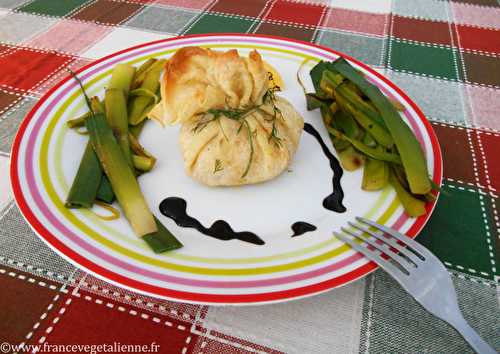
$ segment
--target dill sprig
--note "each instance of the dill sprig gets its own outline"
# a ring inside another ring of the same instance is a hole
[[[281,147],[281,139],[278,134],[277,119],[284,119],[282,112],[277,106],[275,93],[281,90],[279,86],[275,84],[272,74],[269,71],[269,81],[273,83],[273,86],[267,89],[263,96],[262,103],[255,105],[239,108],[210,109],[204,112],[199,113],[195,115],[200,117],[193,129],[195,133],[199,132],[212,122],[218,122],[221,130],[227,141],[228,139],[223,129],[220,120],[221,116],[241,123],[236,133],[239,134],[244,126],[247,131],[250,149],[249,159],[246,167],[241,177],[242,179],[248,174],[253,160],[254,153],[253,134],[250,125],[247,120],[247,116],[256,111],[262,112],[264,116],[269,118],[263,118],[268,122],[272,122],[271,132],[269,134],[269,141],[273,141],[278,147]],[[222,170],[222,163],[219,159],[215,160],[214,174]],[[262,108],[266,105],[270,105],[272,109],[272,114]]]
[[[223,170],[224,168],[223,169],[223,164],[221,160],[217,159],[216,159],[214,164],[214,168],[213,173],[214,174]]]
[[[265,115],[271,117],[265,120],[272,122],[272,127],[271,132],[269,135],[269,141],[273,141],[277,146],[281,146],[281,139],[278,135],[277,124],[277,119],[284,119],[281,110],[277,107],[276,102],[276,97],[275,93],[280,91],[280,87],[275,84],[271,73],[267,73],[269,74],[269,80],[275,85],[267,90],[263,97],[263,104],[268,104],[272,107],[273,113],[269,114],[268,112],[264,111]]]

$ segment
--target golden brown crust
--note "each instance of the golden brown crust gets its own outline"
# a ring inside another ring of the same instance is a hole
[[[266,75],[262,59],[256,51],[252,51],[248,58],[241,57],[236,49],[223,52],[197,47],[185,47],[178,50],[165,66],[165,73],[162,84],[162,95],[164,111],[164,123],[173,124],[186,121],[196,114],[211,108],[221,108],[227,105],[234,107],[240,107],[255,103],[262,97],[267,86]]]
[[[263,182],[279,175],[290,163],[299,143],[304,123],[302,117],[285,99],[277,97],[273,108],[269,102],[263,102],[263,96],[268,88],[268,74],[260,54],[254,50],[249,53],[248,57],[241,57],[236,49],[224,52],[196,47],[186,47],[177,51],[165,66],[165,73],[161,88],[162,104],[157,111],[163,113],[162,123],[174,124],[182,123],[179,137],[186,173],[201,183],[211,186],[230,186]],[[244,127],[241,121],[222,117],[208,124],[202,130],[196,128],[200,118],[199,113],[218,108],[242,108],[259,105],[259,109],[246,116]],[[273,114],[276,106],[282,114],[273,121],[269,119]],[[270,138],[274,126],[279,142]],[[214,167],[217,161],[222,168],[214,172]]]

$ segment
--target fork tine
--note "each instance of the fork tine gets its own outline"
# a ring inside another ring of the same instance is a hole
[[[365,257],[374,262],[392,276],[397,279],[401,278],[401,275],[405,275],[403,272],[386,260],[381,257],[380,255],[357,243],[353,240],[338,233],[333,232],[334,236],[345,243],[349,244],[352,248],[365,256]]]
[[[365,224],[375,227],[375,228],[388,234],[402,242],[407,245],[420,255],[421,257],[426,258],[426,256],[429,252],[425,248],[415,241],[409,237],[402,234],[383,225],[381,225],[370,220],[360,217],[356,217],[356,220]]]
[[[416,256],[413,252],[406,248],[400,245],[391,238],[386,237],[383,235],[375,232],[363,226],[349,222],[347,223],[354,228],[364,232],[383,242],[399,251],[402,255],[408,258],[412,262],[416,265],[421,264],[422,260]]]
[[[364,237],[345,228],[341,228],[342,231],[372,246],[389,257],[400,267],[403,272],[409,273],[405,265],[411,265],[405,259],[403,265],[401,261],[403,258],[399,255],[393,252],[383,244],[379,244],[370,238]]]

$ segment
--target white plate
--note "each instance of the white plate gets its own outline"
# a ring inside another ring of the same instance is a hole
[[[65,209],[63,204],[77,169],[87,138],[69,130],[64,122],[85,112],[84,100],[75,82],[68,77],[46,94],[23,122],[15,141],[12,154],[11,177],[16,200],[24,216],[42,239],[68,260],[107,281],[147,294],[185,302],[220,304],[245,304],[282,301],[318,293],[347,283],[365,275],[377,267],[332,236],[332,232],[339,229],[356,216],[365,216],[414,237],[430,217],[434,204],[427,205],[428,214],[417,219],[407,218],[391,187],[379,192],[366,192],[361,190],[362,171],[345,172],[341,182],[345,195],[344,203],[348,211],[342,214],[329,211],[321,206],[323,198],[332,192],[332,171],[316,140],[309,134],[304,133],[290,169],[274,180],[262,184],[230,188],[208,188],[197,183],[185,175],[178,140],[178,127],[161,129],[152,122],[146,125],[140,140],[159,160],[153,171],[140,177],[141,188],[154,213],[185,245],[179,250],[156,255],[134,234],[124,219],[108,222],[103,221],[87,210]],[[202,46],[223,50],[235,48],[243,55],[256,48],[266,60],[280,71],[285,82],[283,96],[290,100],[306,121],[317,129],[332,152],[333,148],[318,111],[307,112],[303,93],[296,80],[297,71],[304,60],[309,59],[300,74],[312,92],[308,71],[320,60],[335,60],[341,53],[306,43],[279,38],[253,35],[204,35],[181,37],[144,44],[111,55],[86,66],[77,74],[86,85],[89,94],[102,96],[113,66],[121,61],[137,65],[151,57],[169,57],[179,48],[190,45]],[[430,125],[415,104],[395,85],[365,65],[346,57],[358,69],[364,72],[368,79],[407,108],[400,116],[410,124],[421,144],[427,158],[429,170],[434,181],[440,184],[442,164],[439,145]],[[256,232],[266,244],[259,246],[235,240],[221,241],[204,235],[193,229],[181,228],[159,212],[158,205],[165,197],[180,196],[188,201],[188,212],[207,226],[221,218],[227,220],[235,230]],[[291,224],[297,221],[304,221],[315,225],[317,230],[291,239]]]

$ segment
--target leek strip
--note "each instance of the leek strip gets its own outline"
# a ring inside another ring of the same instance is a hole
[[[104,114],[98,113],[87,119],[86,124],[93,147],[110,182],[117,199],[134,231],[140,237],[158,231],[154,218],[140,190],[139,186],[135,177],[115,138],[111,129],[107,123]]]
[[[74,179],[66,200],[65,205],[68,208],[91,208],[97,195],[97,191],[101,182],[102,170],[97,157],[94,152],[92,146],[89,141],[86,147],[76,175]]]
[[[403,121],[401,117],[387,97],[375,86],[370,83],[361,75],[343,58],[338,58],[332,65],[338,72],[351,81],[368,97],[379,111],[394,141],[402,161],[402,164],[405,170],[411,192],[415,194],[426,194],[430,192],[432,188],[430,181],[426,160],[421,147],[418,141],[409,126]]]

